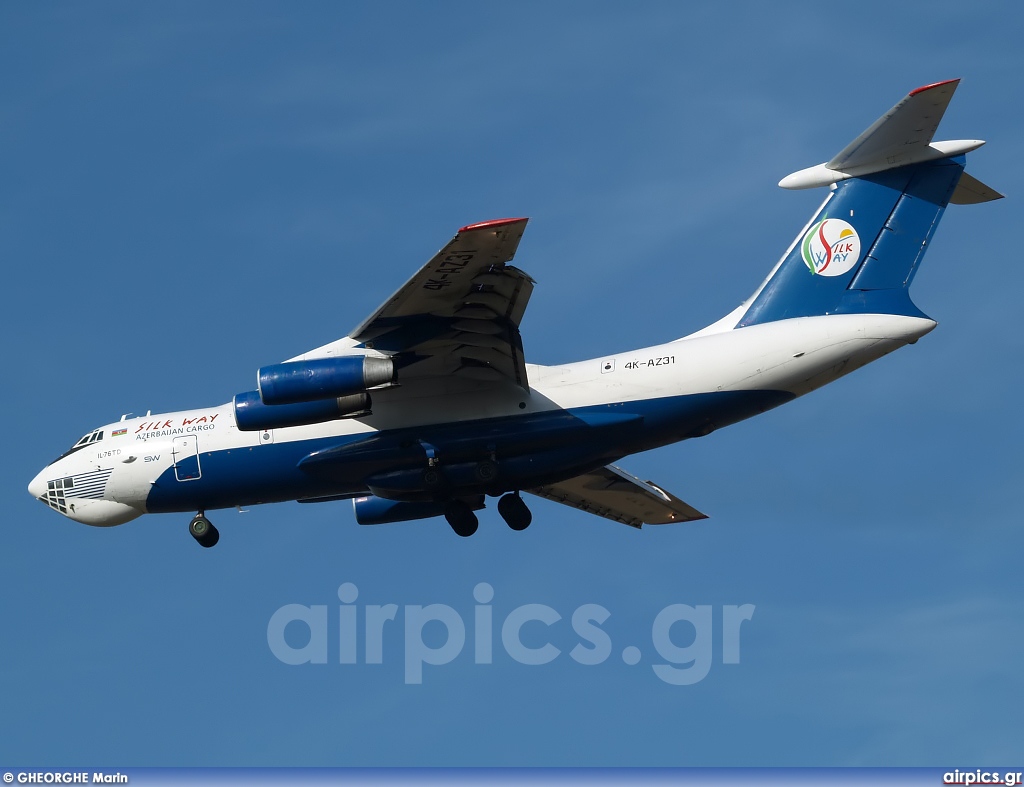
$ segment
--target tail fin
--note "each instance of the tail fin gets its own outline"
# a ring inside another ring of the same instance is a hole
[[[953,80],[923,87],[912,92],[828,162],[787,176],[779,184],[790,189],[830,184],[832,192],[759,291],[753,297],[736,327],[796,317],[843,313],[885,313],[924,316],[911,302],[908,289],[946,206],[995,200],[1003,196],[974,178],[963,174],[966,153],[984,144],[980,139],[932,143],[932,137],[959,81]]]

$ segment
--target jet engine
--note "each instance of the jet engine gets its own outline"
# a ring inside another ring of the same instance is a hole
[[[306,361],[280,363],[260,368],[257,375],[259,397],[263,404],[277,406],[326,400],[362,393],[374,387],[395,382],[395,371],[392,359],[364,356],[347,356],[334,358],[323,358]]]
[[[371,495],[370,496],[355,498],[353,504],[356,520],[361,525],[373,525],[421,519],[444,515],[447,503],[443,502],[426,501],[422,502],[406,502],[391,500]],[[484,496],[480,495],[465,501],[471,511],[479,510],[485,507]]]
[[[314,401],[275,405],[267,405],[261,399],[258,391],[251,391],[235,395],[233,402],[234,414],[237,427],[241,431],[257,431],[265,429],[274,429],[318,423],[345,417],[354,417],[367,414],[371,406],[370,394],[363,392],[342,396],[326,398]]]

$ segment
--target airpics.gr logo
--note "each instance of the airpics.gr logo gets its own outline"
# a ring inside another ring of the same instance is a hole
[[[839,276],[849,271],[859,260],[861,248],[859,236],[851,224],[840,219],[826,218],[812,226],[803,239],[801,245],[801,253],[803,260],[813,274],[828,276]]]

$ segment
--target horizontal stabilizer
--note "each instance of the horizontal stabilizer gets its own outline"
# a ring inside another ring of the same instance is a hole
[[[912,91],[829,161],[788,175],[778,183],[782,188],[801,189],[830,185],[850,178],[861,177],[909,165],[961,155],[976,149],[985,143],[981,140],[957,140],[932,142],[934,135],[960,80],[956,79],[928,85]],[[993,196],[998,193],[987,189]]]
[[[634,527],[639,528],[644,524],[666,524],[706,519],[705,515],[650,482],[645,482],[612,465],[558,483],[526,490],[532,494]]]
[[[974,204],[1001,199],[1003,195],[965,172],[961,176],[957,186],[949,200],[951,204]]]
[[[844,171],[869,165],[895,157],[899,158],[928,147],[959,83],[959,78],[929,85],[912,91],[835,156],[826,165],[829,169]]]

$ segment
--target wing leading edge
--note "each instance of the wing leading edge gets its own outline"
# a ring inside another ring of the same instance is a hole
[[[486,382],[510,382],[528,390],[519,326],[535,283],[526,273],[510,265],[527,224],[527,218],[493,220],[463,227],[457,235],[373,314],[349,335],[368,348],[392,355],[403,383],[419,377],[439,377],[453,375]]]
[[[591,472],[559,483],[526,490],[532,494],[640,529],[643,524],[664,524],[694,521],[708,517],[653,483],[642,481],[611,464]]]

